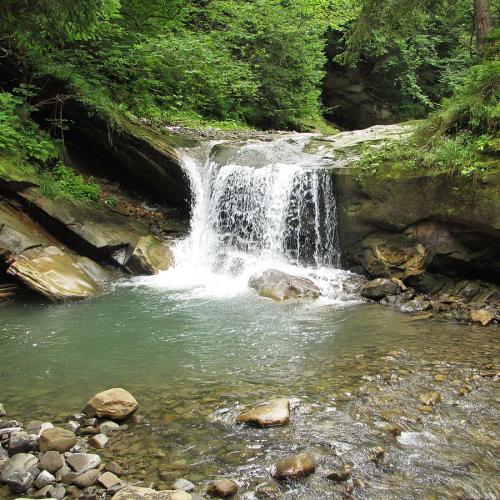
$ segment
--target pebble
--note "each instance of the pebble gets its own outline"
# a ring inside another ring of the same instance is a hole
[[[70,431],[76,433],[77,433],[81,426],[79,422],[75,421],[70,421],[66,423],[65,428]]]
[[[428,405],[420,405],[416,408],[420,411],[426,413],[432,413],[433,411],[432,407]]]
[[[385,451],[383,447],[379,446],[372,448],[369,450],[369,454],[370,460],[376,463],[380,463],[383,459],[385,455]]]
[[[444,374],[436,374],[435,377],[435,381],[438,382],[444,382],[446,380],[447,376]]]
[[[290,401],[287,399],[276,399],[259,405],[256,407],[245,411],[238,416],[236,422],[240,424],[245,423],[261,427],[272,427],[285,425],[289,423],[290,413]]]
[[[75,453],[71,454],[66,454],[66,461],[73,471],[81,474],[91,469],[96,469],[101,463],[101,457],[96,454]]]

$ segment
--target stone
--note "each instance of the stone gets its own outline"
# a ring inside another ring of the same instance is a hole
[[[400,307],[400,311],[406,313],[422,312],[431,308],[431,303],[423,298],[422,296],[417,296],[416,298],[407,302]]]
[[[22,453],[28,453],[37,449],[38,447],[38,439],[37,435],[29,434],[25,431],[18,431],[10,434],[9,443],[9,450],[11,454]]]
[[[482,324],[483,326],[487,326],[495,317],[495,316],[492,311],[485,309],[481,309],[479,310],[472,310],[471,313],[471,318],[473,322],[477,322]]]
[[[89,444],[94,447],[97,448],[101,449],[105,447],[109,439],[105,434],[98,434],[89,439]]]
[[[106,421],[102,423],[101,423],[99,427],[100,434],[101,433],[107,435],[111,434],[113,432],[120,430],[120,425],[115,422],[110,421]]]
[[[166,244],[161,242],[155,236],[149,235],[140,237],[133,252],[126,265],[129,270],[135,274],[145,274],[152,275],[168,269],[174,265],[174,257],[172,252]]]
[[[47,451],[41,456],[40,461],[40,468],[49,472],[54,473],[65,465],[65,461],[63,456],[59,452],[55,451]]]
[[[379,425],[379,428],[385,432],[394,436],[396,436],[400,435],[403,429],[401,426],[395,423],[388,422],[384,422]]]
[[[120,476],[124,474],[124,470],[123,469],[118,463],[114,461],[111,461],[106,464],[105,469],[106,470],[118,476]]]
[[[70,468],[66,465],[65,465],[59,469],[55,472],[55,475],[56,481],[60,481],[64,478],[63,477],[72,472]]]
[[[402,290],[399,284],[393,280],[386,278],[378,278],[368,282],[361,287],[360,294],[364,297],[373,300],[379,300],[383,298],[388,295],[395,295],[399,294]]]
[[[320,297],[321,293],[320,289],[314,282],[307,278],[294,276],[275,269],[269,269],[260,274],[251,276],[248,284],[250,288],[254,288],[261,296],[278,301],[283,301],[293,299],[316,299]]]
[[[3,404],[0,403],[0,417],[3,417],[7,415],[7,414],[4,408]]]
[[[446,374],[436,374],[435,377],[434,376],[436,382],[440,382],[440,383],[445,381],[447,377]]]
[[[416,408],[420,411],[426,413],[432,413],[433,411],[432,407],[428,405],[420,405]]]
[[[57,428],[46,429],[41,435],[39,441],[39,448],[41,452],[50,451],[54,451],[65,452],[72,448],[76,443],[76,434],[66,429],[55,427]]]
[[[37,466],[38,462],[37,457],[31,454],[24,453],[20,453],[12,456],[7,462],[0,473],[0,481],[6,483],[14,493],[22,493],[28,489],[32,484],[35,478],[40,472]]]
[[[239,488],[239,486],[234,481],[227,479],[220,479],[215,481],[208,486],[207,493],[212,496],[219,498],[228,498],[236,494]]]
[[[96,435],[100,432],[99,431],[96,427],[91,426],[87,426],[85,427],[81,427],[79,433],[79,434],[84,436],[91,435]]]
[[[372,448],[369,451],[369,457],[370,461],[377,463],[381,463],[385,455],[385,451],[383,447],[379,446]]]
[[[422,394],[419,397],[420,401],[426,406],[434,406],[441,401],[441,397],[440,393],[436,391],[433,391],[428,393]]]
[[[87,426],[93,427],[97,427],[98,425],[98,419],[96,418],[88,418],[83,420],[81,425],[85,427],[89,427]]]
[[[348,465],[344,465],[342,466],[328,471],[326,475],[327,479],[338,482],[346,481],[351,475],[351,469]]]
[[[81,426],[79,422],[74,421],[70,421],[66,423],[65,428],[66,429],[71,431],[75,433],[76,434],[80,428]]]
[[[279,488],[278,484],[273,481],[264,481],[257,486],[255,490],[255,494],[256,498],[266,500],[277,500],[281,498],[281,492]]]
[[[259,405],[256,407],[245,411],[238,415],[236,422],[239,424],[245,423],[261,427],[269,427],[285,425],[289,423],[290,415],[290,401],[287,399],[276,399]]]
[[[54,491],[55,489],[53,485],[49,484],[41,488],[34,493],[34,498],[56,498],[54,495]]]
[[[188,492],[192,491],[195,489],[195,485],[191,482],[183,478],[179,478],[174,482],[172,486],[174,490],[182,490]]]
[[[117,420],[122,420],[133,414],[138,409],[138,404],[134,397],[127,391],[121,388],[113,388],[108,390],[98,393],[89,400],[85,408],[85,413],[90,416],[107,417]]]
[[[48,422],[34,421],[30,421],[27,425],[25,429],[29,434],[33,434],[39,437],[45,430],[50,429],[54,427],[52,423]]]
[[[191,500],[192,496],[187,492],[176,490],[172,490],[156,491],[152,489],[133,486],[127,486],[119,491],[113,496],[113,500]]]
[[[101,457],[96,454],[78,453],[66,454],[66,461],[73,471],[80,474],[92,469],[96,469],[101,463]]]
[[[78,476],[73,479],[71,483],[83,489],[93,485],[97,482],[99,475],[100,474],[98,470],[89,470]]]
[[[274,477],[281,480],[292,479],[312,474],[315,470],[316,465],[313,457],[307,453],[300,453],[300,454],[288,457],[281,460],[277,463],[275,468]]]
[[[40,473],[36,478],[34,482],[34,486],[38,489],[42,488],[48,485],[55,483],[55,477],[49,472],[45,470],[44,470],[40,472]]]
[[[121,483],[121,481],[116,475],[111,472],[107,471],[108,472],[105,472],[99,476],[98,481],[105,489],[108,489]]]
[[[51,488],[53,488],[51,492],[52,496],[58,500],[62,500],[65,496],[66,492],[65,487],[61,485],[56,485]]]

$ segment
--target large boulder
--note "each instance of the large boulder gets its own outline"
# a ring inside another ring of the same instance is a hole
[[[260,274],[253,275],[249,281],[249,286],[255,289],[262,296],[278,301],[283,301],[293,299],[317,299],[322,294],[319,288],[314,282],[307,278],[291,275],[275,269],[269,269]]]
[[[28,489],[40,472],[37,466],[38,462],[37,457],[31,454],[23,453],[18,453],[20,454],[13,455],[5,465],[0,475],[0,480],[8,485],[13,492],[18,493],[22,493]]]
[[[140,238],[131,256],[126,265],[129,270],[136,274],[148,274],[152,275],[170,268],[174,262],[174,257],[172,252],[168,246],[153,236],[149,235]]]
[[[94,395],[87,403],[84,412],[91,417],[108,417],[115,420],[122,420],[133,414],[138,409],[138,404],[134,397],[127,391],[121,388],[113,388]]]
[[[278,399],[263,403],[254,408],[242,412],[237,418],[237,423],[242,424],[244,423],[254,425],[260,427],[267,427],[280,426],[288,424],[290,416],[290,401],[287,399]]]

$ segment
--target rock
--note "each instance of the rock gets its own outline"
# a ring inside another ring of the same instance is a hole
[[[250,287],[256,289],[261,296],[273,299],[277,301],[282,301],[292,299],[317,299],[321,294],[319,287],[313,282],[307,278],[294,276],[275,269],[270,269],[258,275],[253,275],[248,282]]]
[[[478,310],[475,310],[471,311],[471,318],[473,322],[477,322],[482,324],[483,326],[487,326],[495,317],[495,316],[492,311],[490,311],[486,309],[482,309]]]
[[[66,454],[66,461],[73,471],[80,474],[92,469],[96,469],[101,463],[101,457],[96,454],[78,453]]]
[[[65,465],[59,469],[55,472],[55,475],[56,481],[60,481],[68,474],[72,472],[70,468],[66,465]]]
[[[104,434],[98,434],[89,439],[89,444],[94,447],[100,449],[104,448],[109,440],[109,438]]]
[[[434,406],[441,401],[441,397],[440,393],[436,391],[433,391],[428,393],[422,394],[419,397],[420,401],[426,406]]]
[[[127,391],[121,388],[114,388],[99,393],[92,397],[87,403],[85,410],[88,416],[108,417],[117,420],[123,420],[137,410],[138,404],[134,397]]]
[[[34,493],[34,498],[38,499],[39,498],[56,498],[53,494],[55,489],[53,485],[49,484],[41,488]]]
[[[13,492],[18,493],[22,493],[28,489],[32,484],[35,478],[40,472],[37,466],[38,460],[33,454],[20,453],[19,454],[13,455],[4,466],[0,475],[0,480],[8,485]]]
[[[383,447],[379,446],[372,448],[369,451],[369,457],[370,461],[377,463],[381,463],[385,455],[385,451]]]
[[[383,298],[388,295],[395,295],[399,294],[402,290],[400,286],[396,281],[386,278],[378,278],[368,282],[361,287],[360,294],[364,297],[373,300],[379,300]]]
[[[54,301],[75,300],[84,299],[97,294],[99,290],[98,286],[93,280],[76,262],[71,255],[63,253],[58,247],[48,247],[36,252],[34,256],[30,258],[24,254],[18,257],[7,270],[8,274],[21,281],[35,291]]]
[[[115,422],[110,421],[106,421],[102,423],[101,423],[99,427],[100,434],[101,433],[106,435],[106,436],[110,434],[119,430],[120,430],[120,425]]]
[[[300,454],[288,457],[281,460],[276,464],[276,469],[273,476],[280,480],[287,479],[293,479],[312,474],[315,470],[316,465],[313,457],[307,453],[300,453]]]
[[[95,435],[99,434],[99,430],[95,427],[91,426],[88,426],[80,428],[80,435],[85,435],[83,436],[91,435]]]
[[[65,465],[65,461],[63,456],[59,452],[55,451],[46,451],[40,459],[40,468],[49,472],[54,473]]]
[[[337,468],[329,471],[326,475],[327,479],[338,482],[346,481],[351,475],[351,469],[348,465],[344,465],[342,466]]]
[[[388,422],[384,422],[379,425],[379,428],[383,430],[383,431],[393,435],[393,436],[397,436],[400,435],[403,429],[400,425],[394,423]]]
[[[255,494],[256,498],[260,499],[271,500],[277,500],[281,498],[281,492],[278,485],[273,481],[264,481],[256,487]]]
[[[432,407],[428,405],[420,405],[416,408],[420,411],[426,413],[432,413],[433,411]]]
[[[181,478],[179,478],[174,482],[172,486],[174,490],[182,490],[188,492],[192,491],[195,489],[195,485],[191,482],[185,479]]]
[[[3,404],[0,403],[0,417],[3,417],[7,415],[7,414],[4,408]]]
[[[22,453],[28,453],[37,449],[38,447],[38,439],[37,435],[29,434],[25,431],[18,431],[10,434],[9,445],[9,450],[11,454]]]
[[[220,479],[215,481],[208,486],[207,493],[212,496],[220,498],[228,498],[236,494],[239,488],[239,487],[234,481],[227,479]]]
[[[440,382],[440,383],[445,381],[447,377],[445,374],[436,374],[435,377],[434,376],[436,382]]]
[[[124,474],[124,470],[123,469],[119,464],[114,461],[111,461],[106,464],[105,469],[106,470],[118,476],[120,476]]]
[[[246,423],[262,427],[269,427],[285,425],[289,423],[290,413],[290,401],[287,399],[276,399],[259,405],[256,407],[245,411],[238,415],[236,422],[240,424]]]
[[[76,435],[72,432],[66,429],[58,428],[52,428],[44,431],[41,435],[39,441],[39,449],[43,452],[55,450],[53,451],[65,452],[72,448],[76,443]]]
[[[423,298],[422,296],[417,296],[416,298],[407,302],[400,307],[400,311],[407,313],[419,312],[427,310],[431,308],[431,303]]]
[[[87,427],[97,427],[98,425],[98,419],[96,418],[87,418],[82,421],[82,426]]]
[[[172,252],[166,244],[162,244],[158,239],[151,235],[140,238],[131,256],[126,265],[129,270],[135,274],[145,274],[152,275],[168,269],[174,265],[174,257]]]
[[[99,476],[98,481],[105,489],[108,489],[113,487],[121,483],[121,481],[116,475],[111,472],[107,471],[108,472],[105,472]]]
[[[55,483],[55,477],[49,472],[45,470],[44,470],[40,472],[40,473],[36,478],[34,482],[34,486],[38,489],[42,488],[48,485]]]
[[[175,490],[156,491],[152,489],[132,486],[127,486],[114,495],[113,500],[191,500],[192,496],[188,493],[183,491]]]
[[[86,488],[93,485],[97,482],[99,475],[100,474],[98,470],[89,470],[78,476],[72,479],[72,483],[81,488]]]
[[[79,422],[74,421],[70,421],[66,423],[65,428],[76,434],[80,428],[81,426]]]
[[[34,421],[30,421],[27,425],[25,430],[30,434],[35,434],[38,438],[45,430],[50,429],[54,427],[52,423],[48,422]]]

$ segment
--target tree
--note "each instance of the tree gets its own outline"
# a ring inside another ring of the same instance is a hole
[[[476,41],[479,52],[483,51],[487,36],[490,34],[493,29],[493,19],[490,6],[490,0],[474,0],[474,24],[476,37]]]

